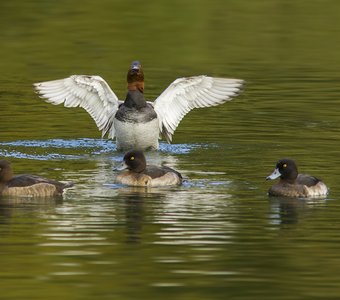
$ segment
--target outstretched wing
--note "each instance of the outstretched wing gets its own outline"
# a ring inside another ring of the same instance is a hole
[[[82,107],[89,113],[94,120],[97,126],[102,132],[102,138],[107,132],[109,138],[114,138],[115,134],[115,130],[113,124],[113,119],[118,108],[120,102],[105,80],[99,76],[73,75],[67,78],[56,80],[37,83],[34,84],[36,90],[41,97],[46,99],[47,102],[56,105],[64,103],[64,107]]]
[[[195,108],[209,107],[218,105],[230,100],[239,93],[244,81],[239,79],[215,78],[202,75],[198,76],[183,78],[179,78],[169,85],[167,89],[155,100],[154,107],[159,119],[159,126],[161,131],[169,143],[171,142],[173,133],[184,116],[191,110]]]

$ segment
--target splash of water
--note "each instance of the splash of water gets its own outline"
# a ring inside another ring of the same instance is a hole
[[[37,140],[20,140],[8,142],[0,142],[0,156],[7,158],[16,158],[38,160],[73,160],[89,158],[89,156],[93,156],[105,154],[110,154],[116,151],[116,146],[115,142],[111,140],[83,138],[81,139],[59,139]],[[174,144],[160,143],[160,152],[167,154],[187,154],[197,149],[214,147],[217,145],[205,144]]]

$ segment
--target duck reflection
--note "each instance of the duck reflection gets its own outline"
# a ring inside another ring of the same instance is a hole
[[[126,227],[126,243],[131,244],[137,244],[141,242],[143,231],[143,224],[146,224],[145,216],[149,214],[145,212],[148,210],[148,205],[146,202],[152,203],[157,202],[163,202],[164,194],[152,191],[149,189],[143,189],[139,188],[131,189],[132,188],[127,189],[123,188],[120,195],[124,195]]]
[[[0,224],[8,224],[13,216],[17,216],[23,214],[32,213],[33,215],[42,210],[47,210],[51,207],[55,207],[61,205],[63,202],[63,196],[51,197],[28,197],[6,196],[4,197],[0,197]]]
[[[135,196],[129,195],[126,200],[126,243],[139,243],[141,239],[141,235],[144,218],[144,201],[143,197],[137,195]]]
[[[270,221],[273,225],[282,224],[280,225],[287,224],[297,224],[300,218],[313,208],[319,207],[325,205],[325,198],[313,198],[309,199],[303,198],[277,197],[270,197],[270,204],[271,208]]]

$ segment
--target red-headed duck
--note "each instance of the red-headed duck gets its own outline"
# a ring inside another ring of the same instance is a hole
[[[140,62],[133,61],[127,73],[128,89],[125,101],[120,101],[104,79],[99,76],[75,75],[62,79],[37,83],[34,84],[36,90],[46,101],[55,105],[62,104],[66,107],[82,107],[89,113],[96,123],[97,127],[102,131],[102,138],[107,134],[109,138],[116,138],[117,149],[159,149],[159,138],[162,134],[168,142],[172,142],[172,136],[183,117],[192,109],[219,105],[238,95],[245,81],[238,79],[216,78],[203,75],[190,77],[179,78],[172,82],[154,102],[147,102],[144,97],[144,73]]]

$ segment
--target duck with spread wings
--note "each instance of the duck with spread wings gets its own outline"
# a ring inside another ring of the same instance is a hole
[[[136,148],[143,149],[158,149],[161,135],[170,143],[173,135],[182,118],[192,109],[215,106],[231,100],[234,96],[238,95],[245,81],[238,79],[216,78],[203,75],[198,76],[178,78],[168,86],[154,102],[146,101],[144,97],[144,73],[139,61],[133,61],[127,73],[128,90],[125,101],[121,101],[111,89],[105,80],[99,76],[75,75],[62,79],[37,83],[34,84],[36,91],[48,102],[55,105],[62,104],[66,107],[82,107],[89,113],[102,133],[103,138],[106,134],[109,138],[116,139],[117,150]]]

